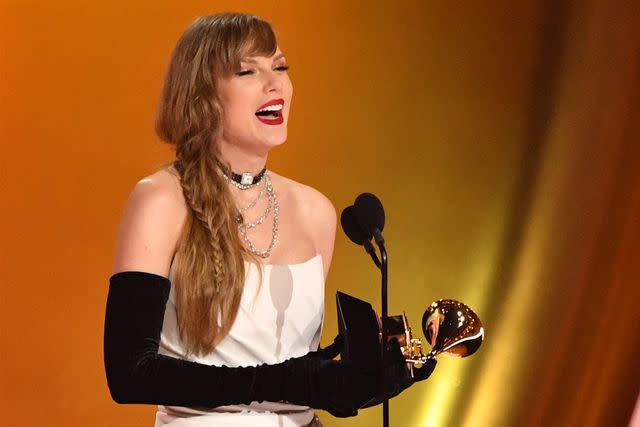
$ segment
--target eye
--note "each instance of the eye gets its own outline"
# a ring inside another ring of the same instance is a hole
[[[242,70],[238,72],[234,73],[239,76],[244,76],[254,74],[254,71],[249,69],[250,70]],[[273,68],[277,71],[284,72],[288,70],[290,66],[284,65],[283,65]]]

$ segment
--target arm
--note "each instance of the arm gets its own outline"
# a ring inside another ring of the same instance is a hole
[[[235,374],[236,382],[229,378],[230,368],[215,368],[157,354],[165,309],[171,285],[167,278],[172,257],[187,213],[179,184],[175,177],[166,172],[159,172],[138,182],[129,197],[119,228],[114,265],[114,274],[110,280],[105,319],[104,342],[104,357],[107,379],[112,398],[119,403],[144,403],[195,406],[217,406],[224,403],[219,398],[224,395],[229,403],[250,403],[251,383],[256,372],[239,370]]]
[[[157,354],[170,284],[166,277],[179,230],[174,223],[178,222],[180,210],[170,186],[161,177],[157,180],[144,180],[136,186],[129,199],[119,232],[114,273],[110,280],[105,319],[104,342],[104,357],[107,380],[112,397],[117,403],[139,403],[210,407],[267,400],[272,401],[282,400],[326,410],[337,416],[355,415],[362,404],[370,400],[372,391],[377,389],[380,373],[363,372],[339,361],[327,360],[312,353],[277,364],[231,368],[205,365]]]
[[[113,269],[113,273],[124,271],[146,271],[162,276],[168,276],[171,260],[187,214],[184,200],[178,179],[168,172],[160,171],[138,182],[130,194],[121,219],[117,237]]]
[[[133,271],[116,273],[111,278],[105,319],[104,356],[106,375],[112,398],[119,403],[133,403],[212,407],[233,404],[247,404],[253,401],[277,401],[282,400],[326,410],[337,416],[355,415],[359,407],[370,398],[371,389],[376,387],[377,376],[351,369],[348,365],[319,357],[312,353],[277,364],[241,367],[210,366],[158,354],[158,347],[166,303],[170,287],[169,279],[152,273]]]
[[[105,319],[104,342],[104,361],[107,380],[112,397],[117,403],[141,403],[189,406],[219,406],[223,394],[230,403],[249,403],[251,381],[254,374],[250,369],[237,371],[235,378],[229,378],[231,369],[223,367],[216,369],[203,365],[157,354],[165,307],[171,285],[167,278],[151,273],[136,271],[124,271],[111,276]]]
[[[105,319],[104,342],[104,357],[107,379],[112,398],[119,403],[143,403],[210,406],[215,404],[206,389],[220,389],[208,367],[158,355],[158,349],[165,307],[171,285],[167,278],[172,257],[186,213],[179,184],[173,176],[166,172],[159,172],[138,182],[129,196],[119,228],[116,246],[113,274],[110,280]],[[193,376],[189,384],[184,384],[185,377]],[[191,387],[192,392],[184,391]]]

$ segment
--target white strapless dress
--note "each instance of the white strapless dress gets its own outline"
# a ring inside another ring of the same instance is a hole
[[[241,366],[255,366],[263,363],[274,364],[318,349],[323,324],[324,304],[324,276],[321,254],[315,256],[302,263],[281,265],[263,264],[263,282],[258,292],[259,279],[257,267],[252,263],[246,263],[246,279],[238,313],[228,335],[207,355],[186,357],[177,327],[174,291],[172,287],[166,308],[159,350],[161,354],[209,365],[236,367]],[[248,405],[230,405],[207,409],[170,406],[159,406],[156,414],[155,427],[167,426],[174,427],[297,427],[321,424],[310,407],[278,402],[253,402]],[[174,267],[172,263],[169,278],[173,282]]]

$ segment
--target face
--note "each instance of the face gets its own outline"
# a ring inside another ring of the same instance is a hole
[[[224,112],[222,126],[222,142],[228,144],[239,145],[253,150],[266,152],[271,148],[281,144],[287,139],[287,126],[293,89],[291,81],[287,73],[286,59],[278,47],[273,57],[256,56],[243,58],[240,63],[240,69],[229,76],[218,80],[217,85],[218,94]]]

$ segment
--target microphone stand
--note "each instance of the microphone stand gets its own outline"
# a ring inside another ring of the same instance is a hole
[[[367,253],[369,254],[375,264],[377,268],[381,269],[381,263],[377,256],[377,255],[373,246],[369,240],[365,240],[363,244]]]
[[[384,358],[387,353],[384,350],[387,340],[387,330],[384,325],[387,324],[388,310],[388,259],[384,239],[379,229],[375,228],[373,233],[376,244],[380,250],[381,260],[380,264],[376,263],[381,272],[381,301],[382,307],[381,311],[382,315],[381,324],[382,334],[381,353]],[[383,402],[383,427],[389,427],[389,400],[385,399]],[[385,364],[386,360],[383,360],[383,366],[387,366]]]

